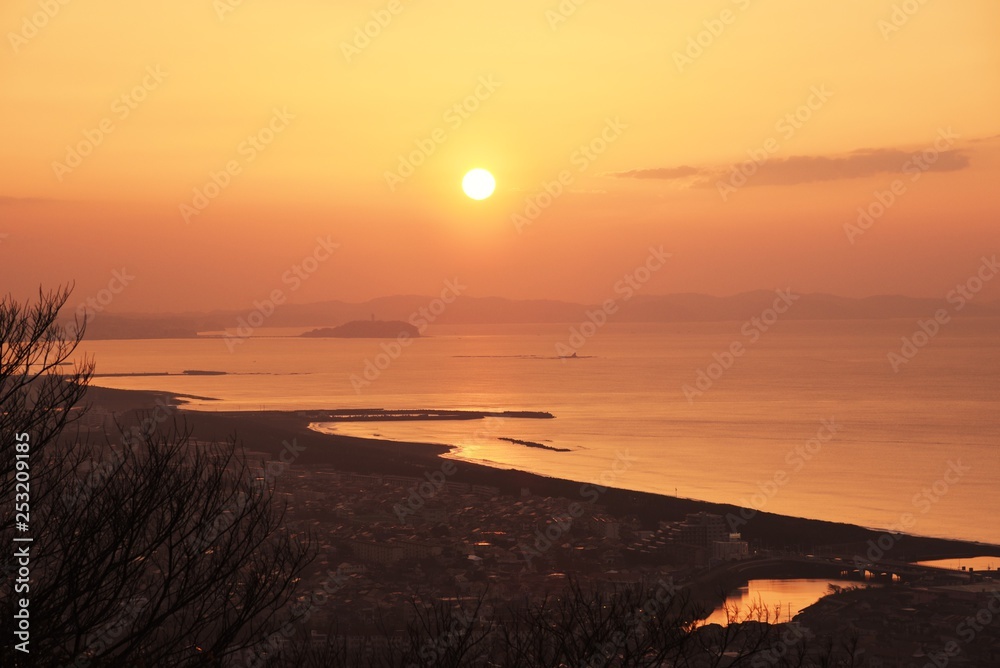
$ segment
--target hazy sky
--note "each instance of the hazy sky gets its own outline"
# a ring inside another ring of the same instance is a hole
[[[660,245],[673,256],[644,289],[651,293],[696,292],[719,294],[782,287],[857,296],[887,293],[942,297],[1000,248],[996,187],[1000,169],[1000,4],[993,0],[844,0],[816,4],[793,0],[708,0],[696,2],[469,0],[171,0],[9,0],[0,7],[0,110],[0,276],[3,288],[19,294],[74,279],[80,299],[127,275],[113,310],[239,308],[283,285],[282,277],[295,266],[312,267],[290,298],[298,302],[440,292],[446,279],[459,278],[475,296],[544,297],[597,302]],[[492,170],[499,183],[494,197],[477,203],[461,194],[460,179],[473,166]],[[983,299],[1000,297],[1000,284],[987,284]],[[859,207],[875,215],[858,226]]]

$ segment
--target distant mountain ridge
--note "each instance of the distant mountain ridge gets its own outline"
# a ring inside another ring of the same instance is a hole
[[[959,313],[943,298],[919,298],[900,296],[879,296],[851,298],[819,293],[801,295],[781,318],[789,320],[854,320],[908,318],[930,318],[941,307],[960,317],[1000,317],[1000,300],[968,301]],[[626,301],[619,299],[612,321],[622,323],[648,323],[742,321],[759,315],[774,303],[777,294],[773,291],[760,290],[724,297],[687,293],[667,295],[637,295]],[[283,305],[265,320],[263,327],[334,327],[351,321],[368,320],[375,314],[382,320],[398,320],[419,326],[427,321],[428,309],[435,298],[415,295],[401,295],[374,299],[359,303],[336,301]],[[431,318],[434,324],[516,324],[577,323],[586,318],[587,312],[602,308],[597,304],[582,304],[553,300],[514,300],[497,297],[471,297],[461,296]],[[121,314],[103,313],[87,326],[87,339],[152,338],[183,338],[197,336],[199,332],[216,332],[239,327],[250,315],[247,311],[215,311],[206,313],[160,314]]]

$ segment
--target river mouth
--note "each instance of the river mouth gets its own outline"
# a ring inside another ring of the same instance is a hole
[[[840,589],[859,588],[871,586],[856,580],[820,579],[755,579],[727,594],[725,602],[717,606],[701,625],[717,624],[725,626],[731,623],[752,620],[767,621],[771,623],[785,623],[790,621],[801,611],[817,602],[822,598]]]

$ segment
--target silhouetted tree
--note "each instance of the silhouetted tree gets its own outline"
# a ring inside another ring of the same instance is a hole
[[[774,624],[771,613],[759,603],[738,614],[730,610],[728,625],[704,625],[704,612],[685,590],[668,580],[590,591],[572,580],[564,590],[539,600],[496,602],[483,591],[478,597],[444,600],[431,596],[413,599],[405,628],[386,622],[359,638],[331,628],[322,642],[303,642],[308,620],[320,600],[298,591],[297,582],[313,553],[308,541],[289,534],[272,487],[255,480],[235,440],[209,445],[193,443],[185,427],[148,418],[136,426],[116,424],[120,442],[91,443],[73,428],[95,367],[88,359],[67,367],[81,341],[84,326],[61,327],[57,318],[71,290],[41,293],[35,305],[22,305],[7,297],[0,304],[0,502],[11,505],[16,497],[16,446],[25,433],[30,444],[31,511],[28,531],[19,531],[14,512],[0,512],[0,542],[9,547],[15,535],[32,536],[30,594],[15,592],[17,573],[8,559],[0,585],[0,664],[7,666],[78,666],[157,667],[186,666],[425,668],[650,668],[759,667],[794,668],[858,664],[858,638],[826,639],[819,644],[793,626]],[[21,597],[30,598],[31,654],[13,648],[13,613]]]
[[[413,620],[404,630],[382,629],[353,644],[335,628],[329,630],[325,643],[289,647],[268,666],[293,666],[307,668],[663,668],[747,667],[752,668],[813,668],[856,665],[856,643],[818,643],[799,627],[770,623],[777,615],[758,602],[740,611],[728,609],[726,625],[707,625],[700,621],[706,611],[692,600],[686,589],[674,587],[670,582],[619,586],[609,591],[588,590],[572,580],[564,590],[542,599],[517,602],[491,602],[484,591],[463,605],[451,600],[412,604]]]
[[[0,513],[0,539],[7,553],[14,535],[31,536],[29,593],[16,593],[17,564],[5,570],[0,587],[0,663],[5,666],[175,666],[220,665],[289,622],[288,604],[295,596],[298,577],[313,556],[309,541],[292,536],[284,526],[284,509],[276,504],[273,487],[256,482],[235,440],[209,446],[193,444],[188,430],[175,422],[162,428],[148,419],[138,429],[116,424],[121,443],[92,443],[70,428],[78,415],[94,368],[90,360],[67,369],[86,328],[60,326],[58,317],[70,294],[69,288],[40,295],[36,305],[20,304],[8,297],[0,301],[0,492],[4,504],[14,503],[16,435],[26,434],[30,447],[30,519],[28,531],[17,530],[14,513]],[[12,621],[18,599],[30,599],[30,655],[14,649]]]

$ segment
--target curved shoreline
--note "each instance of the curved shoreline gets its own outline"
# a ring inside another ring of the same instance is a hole
[[[167,405],[202,438],[224,439],[236,434],[247,450],[270,452],[277,458],[285,441],[294,440],[305,449],[295,463],[308,467],[327,468],[364,474],[412,476],[418,478],[439,469],[444,459],[457,465],[457,480],[499,488],[502,494],[518,496],[525,487],[538,496],[565,498],[568,503],[581,500],[581,491],[587,483],[511,469],[498,468],[452,456],[456,446],[353,437],[319,432],[310,428],[311,416],[318,414],[328,415],[331,411],[243,411],[213,412],[186,409],[182,395],[166,392],[125,390],[91,387],[93,403],[109,403],[126,412],[147,411]],[[801,545],[832,547],[864,555],[871,541],[876,541],[887,532],[853,524],[775,514],[761,511],[753,514],[740,529],[745,539],[773,548]],[[613,514],[636,516],[646,526],[656,526],[657,521],[682,519],[687,513],[706,512],[739,517],[740,506],[640,491],[608,487],[600,497],[600,504]],[[911,562],[950,558],[1000,557],[1000,545],[970,540],[894,533],[893,559]]]

